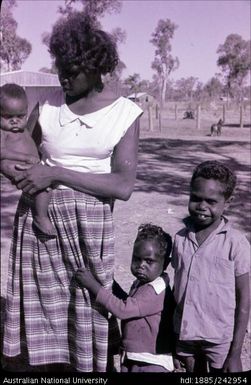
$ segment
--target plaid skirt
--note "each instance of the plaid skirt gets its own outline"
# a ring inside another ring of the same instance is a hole
[[[21,354],[21,348],[24,344],[28,354],[30,365],[41,365],[53,363],[70,363],[77,371],[88,372],[106,372],[107,361],[109,318],[104,308],[97,304],[87,290],[78,288],[74,280],[74,274],[79,267],[88,267],[103,286],[110,288],[113,280],[114,252],[114,236],[111,203],[109,199],[101,199],[69,189],[54,189],[52,193],[48,211],[50,218],[56,229],[58,234],[57,238],[51,238],[38,233],[32,224],[33,199],[26,194],[21,197],[15,218],[9,263],[6,310],[6,319],[4,333],[4,356],[13,357]],[[116,331],[116,323],[111,327]]]

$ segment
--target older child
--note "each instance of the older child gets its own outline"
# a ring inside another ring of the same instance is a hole
[[[193,173],[190,186],[189,212],[190,216],[186,221],[186,227],[178,232],[175,237],[172,258],[172,264],[175,270],[174,285],[174,294],[177,305],[174,319],[175,331],[178,335],[177,352],[188,364],[187,371],[194,371],[195,356],[206,356],[211,371],[236,372],[242,370],[240,355],[249,316],[249,281],[250,259],[250,246],[245,236],[239,231],[234,229],[223,215],[224,211],[231,201],[236,182],[236,178],[229,168],[216,161],[206,161],[199,165]]]
[[[122,372],[165,372],[173,370],[173,363],[171,354],[170,325],[165,324],[165,336],[160,337],[161,330],[160,325],[163,312],[165,297],[169,301],[167,310],[172,317],[171,293],[170,288],[167,282],[169,281],[167,274],[163,275],[163,271],[168,266],[172,244],[171,237],[163,231],[160,227],[149,224],[139,226],[137,237],[134,244],[131,266],[131,272],[137,278],[131,287],[129,295],[123,292],[125,299],[120,299],[114,295],[111,290],[105,289],[94,277],[89,270],[81,268],[76,272],[76,279],[79,284],[87,289],[96,296],[96,302],[101,304],[109,311],[122,320],[122,359],[123,363],[122,368]],[[168,343],[165,348],[159,344],[164,342]],[[165,349],[165,353],[159,354],[164,351]]]
[[[27,129],[27,119],[28,103],[26,94],[23,88],[16,84],[9,83],[1,87],[0,100],[1,140],[1,172],[10,179],[15,178],[21,172],[16,169],[17,161],[21,161],[30,158],[30,168],[33,163],[39,163],[39,155],[36,145]],[[50,196],[50,193],[46,191],[41,191],[35,197],[35,211],[33,217],[34,223],[38,228],[39,230],[48,235],[55,235],[55,230],[51,223],[47,213]]]

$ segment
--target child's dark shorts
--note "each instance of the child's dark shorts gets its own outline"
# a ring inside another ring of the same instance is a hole
[[[203,354],[206,358],[212,368],[218,369],[222,368],[227,357],[230,347],[231,342],[221,343],[223,344],[217,344],[202,340],[187,341],[183,341],[179,340],[176,346],[176,353],[181,356],[187,357],[192,356],[194,357],[199,354]]]

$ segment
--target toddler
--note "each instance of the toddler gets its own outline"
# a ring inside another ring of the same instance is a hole
[[[190,187],[189,209],[190,217],[185,220],[186,227],[179,231],[175,237],[172,256],[172,265],[175,269],[174,286],[174,296],[177,304],[174,317],[175,332],[178,336],[176,351],[179,356],[183,356],[188,371],[194,371],[195,358],[204,356],[208,362],[210,371],[237,372],[242,370],[240,355],[249,316],[249,281],[250,259],[250,246],[244,234],[233,228],[223,213],[231,201],[236,182],[236,177],[230,169],[217,161],[206,161],[199,165],[195,170],[192,176]]]
[[[89,270],[81,268],[76,272],[76,279],[79,285],[86,288],[95,295],[97,302],[103,305],[106,309],[117,317],[122,320],[122,372],[164,372],[173,371],[172,348],[172,325],[171,325],[173,314],[172,294],[168,283],[169,281],[167,274],[163,273],[169,262],[169,257],[172,245],[171,237],[159,227],[151,224],[146,224],[139,227],[137,236],[134,245],[131,266],[131,272],[137,278],[132,286],[128,295],[115,283],[116,297],[111,291],[104,288],[94,277]],[[117,292],[119,287],[120,293]]]
[[[30,164],[39,163],[39,155],[36,145],[26,127],[27,121],[28,103],[26,94],[23,88],[15,84],[6,84],[0,88],[0,107],[1,137],[1,172],[7,177],[12,180],[19,172],[16,168],[16,162],[28,159]],[[33,223],[41,232],[51,236],[56,234],[53,226],[50,221],[47,211],[50,197],[50,192],[46,191],[42,191],[35,195],[35,210],[33,219]],[[27,164],[23,167],[27,168]]]

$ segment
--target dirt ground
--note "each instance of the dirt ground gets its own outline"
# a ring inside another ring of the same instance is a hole
[[[238,179],[238,185],[233,203],[230,207],[227,214],[237,228],[245,232],[250,241],[251,236],[250,167],[250,125],[246,125],[241,131],[235,124],[224,129],[223,135],[219,138],[208,136],[208,125],[204,124],[200,131],[195,131],[194,122],[187,121],[177,126],[175,121],[166,121],[164,132],[149,132],[142,129],[139,150],[139,158],[135,190],[128,202],[115,202],[114,216],[116,243],[115,248],[116,254],[115,277],[124,289],[128,291],[133,279],[130,273],[130,262],[132,247],[138,226],[142,223],[151,222],[161,226],[173,236],[182,226],[182,219],[187,215],[188,189],[189,181],[193,168],[202,161],[214,159],[222,160],[236,171]],[[15,208],[19,193],[3,178],[1,188],[2,192],[1,201],[1,248],[2,252],[1,265],[1,295],[5,296],[6,286],[8,251]],[[242,353],[243,370],[251,370],[250,349],[250,326],[249,333],[247,331]],[[168,269],[172,282],[173,274],[171,268]]]

